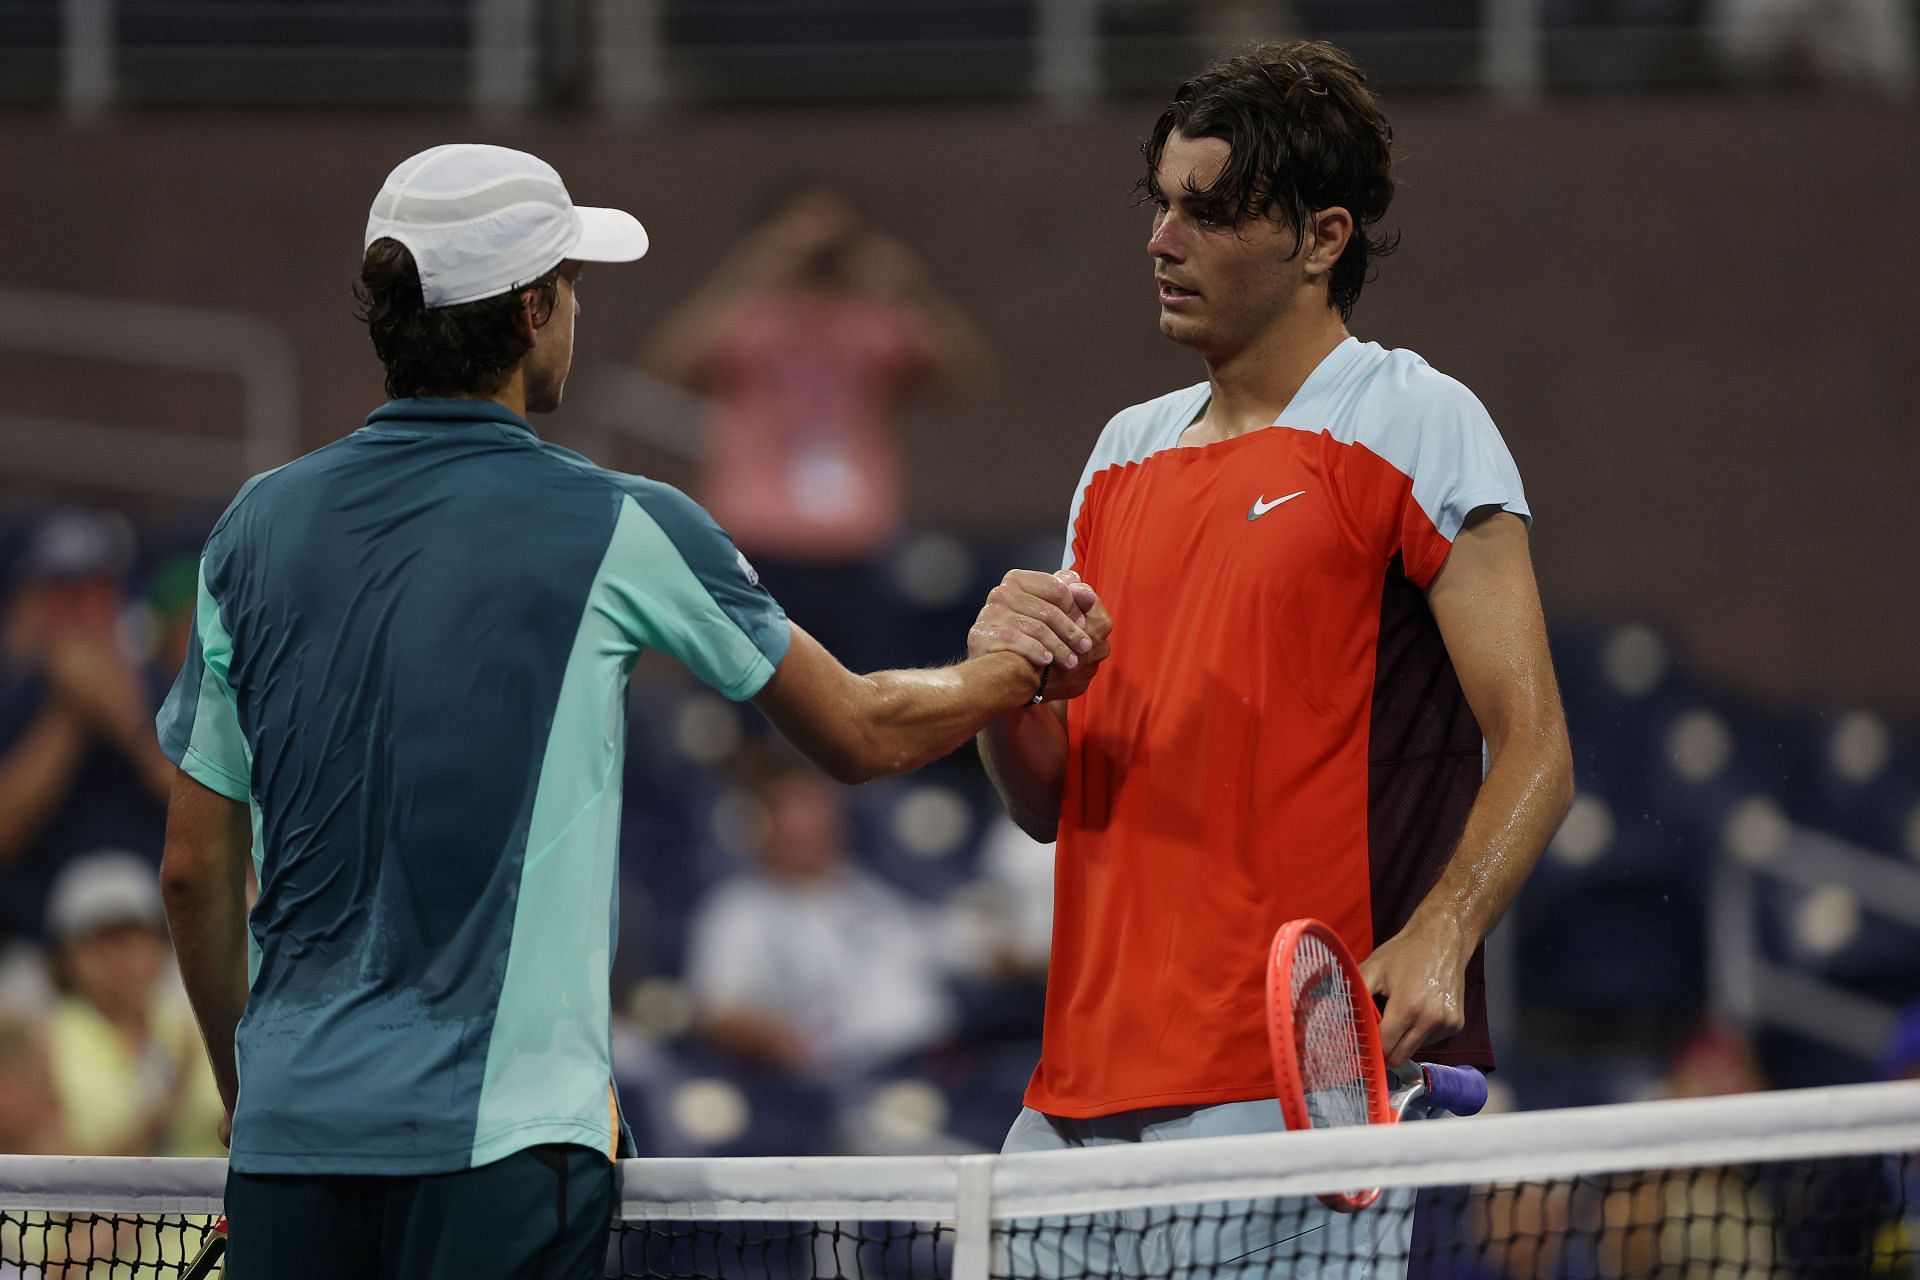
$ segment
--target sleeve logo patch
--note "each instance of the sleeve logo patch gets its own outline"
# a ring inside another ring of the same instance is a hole
[[[757,571],[743,553],[736,550],[736,558],[738,566],[749,584],[756,587],[760,585],[760,578]]]

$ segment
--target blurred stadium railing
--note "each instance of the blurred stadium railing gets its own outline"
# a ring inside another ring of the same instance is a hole
[[[58,104],[79,119],[119,106],[246,105],[468,105],[502,113],[546,106],[583,106],[627,115],[661,102],[838,100],[1035,99],[1065,111],[1107,96],[1160,95],[1214,52],[1254,39],[1313,34],[1350,47],[1390,90],[1481,90],[1522,102],[1544,90],[1733,83],[1762,78],[1825,76],[1902,93],[1915,84],[1914,17],[1910,0],[1144,0],[398,0],[0,0],[0,104]]]
[[[170,431],[150,425],[0,412],[0,450],[14,475],[87,487],[181,498],[224,497],[247,475],[274,467],[298,454],[300,410],[296,354],[283,331],[257,315],[195,307],[0,287],[0,353],[79,358],[106,367],[121,366],[210,375],[239,382],[242,437],[238,450],[231,439]]]
[[[1772,800],[1756,795],[1731,812],[1708,903],[1712,983],[1711,1008],[1722,1025],[1784,1028],[1836,1051],[1870,1061],[1880,1056],[1905,1001],[1911,999],[1910,966],[1920,931],[1920,869],[1791,823]]]

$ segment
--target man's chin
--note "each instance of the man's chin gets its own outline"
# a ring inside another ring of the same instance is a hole
[[[1164,337],[1182,346],[1197,347],[1204,344],[1205,331],[1203,326],[1191,318],[1178,315],[1164,309],[1159,316],[1159,329]]]

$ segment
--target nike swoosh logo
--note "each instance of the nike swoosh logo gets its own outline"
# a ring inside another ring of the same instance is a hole
[[[1255,500],[1249,510],[1247,517],[1248,521],[1257,519],[1278,506],[1304,495],[1304,489],[1269,502],[1265,501],[1263,495]]]

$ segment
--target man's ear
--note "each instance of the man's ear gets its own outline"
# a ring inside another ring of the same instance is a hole
[[[1353,220],[1349,211],[1340,205],[1313,212],[1308,222],[1305,250],[1305,269],[1310,278],[1329,275],[1343,253],[1353,234]]]
[[[520,290],[520,294],[516,294],[515,299],[520,303],[513,314],[513,331],[520,336],[520,342],[534,342],[534,334],[540,330],[540,311],[534,310],[534,290]]]
[[[540,315],[536,292],[532,290],[524,290],[517,295],[518,307],[514,316],[514,323],[517,334],[527,343],[533,343],[538,329],[544,326],[544,318]]]

